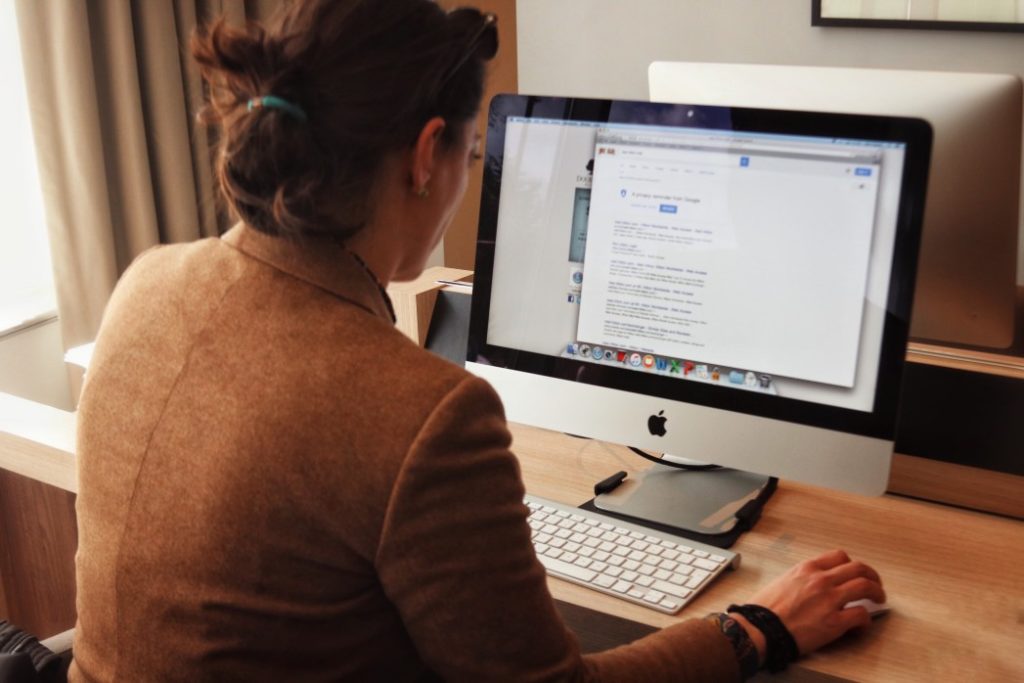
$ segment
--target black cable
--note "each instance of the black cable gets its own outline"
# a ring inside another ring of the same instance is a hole
[[[691,465],[670,461],[663,458],[658,458],[638,448],[630,446],[629,449],[636,454],[657,464],[688,471],[711,471],[723,469],[721,466],[713,464],[699,465]]]
[[[713,471],[723,469],[722,466],[713,464],[699,465],[689,465],[665,460],[652,455],[635,447],[629,446],[628,448],[637,455],[658,464],[687,471]],[[567,436],[578,439],[591,440],[591,437],[562,432]]]

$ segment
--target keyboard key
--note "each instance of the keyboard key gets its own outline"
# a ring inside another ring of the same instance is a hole
[[[593,555],[593,558],[598,561],[605,561],[609,558],[609,554],[602,550],[596,550]]]
[[[596,573],[588,569],[576,566],[548,556],[539,556],[539,559],[546,569],[553,572],[562,574],[576,578],[582,581],[590,582],[597,577]]]
[[[615,584],[616,580],[612,577],[605,575],[598,575],[593,581],[594,584],[600,586],[604,588],[609,588]]]
[[[646,575],[652,575],[655,570],[651,565],[647,564],[643,564],[636,570],[640,573]]]
[[[640,567],[640,563],[634,560],[625,560],[622,564],[623,567],[628,570],[635,570]]]
[[[622,579],[627,581],[634,582],[636,581],[639,575],[635,572],[631,571],[624,571],[621,576]]]
[[[643,595],[643,599],[647,601],[652,603],[657,604],[667,597],[665,594],[655,590],[649,590]]]
[[[655,581],[653,585],[655,589],[659,590],[670,595],[680,598],[687,598],[693,591],[672,583],[664,581]]]
[[[707,559],[698,558],[693,561],[693,566],[709,571],[714,571],[718,569],[718,564]]]
[[[701,558],[707,558],[711,555],[710,554],[704,551],[700,550],[693,550],[692,549],[691,554]]]
[[[606,569],[603,573],[609,576],[618,577],[622,574],[623,570],[618,567],[611,566]]]
[[[586,568],[591,566],[593,562],[592,560],[586,557],[577,557],[573,562],[575,565]]]
[[[584,557],[591,558],[594,553],[594,549],[584,546],[578,549],[578,554]]]
[[[645,587],[649,587],[654,583],[654,579],[648,576],[638,576],[635,581],[637,585]]]
[[[639,599],[645,599],[646,593],[645,589],[639,588],[633,588],[632,590],[628,591],[628,595],[634,598]]]
[[[612,590],[621,593],[625,593],[633,588],[632,584],[621,580],[612,586]]]
[[[603,572],[610,566],[603,562],[599,561],[594,561],[590,568],[594,571],[599,573]]]
[[[657,579],[666,580],[671,576],[671,572],[663,569],[657,569],[654,573],[654,577]]]

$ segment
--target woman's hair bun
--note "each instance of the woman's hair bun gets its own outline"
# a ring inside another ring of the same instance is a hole
[[[296,237],[326,236],[343,241],[359,230],[370,217],[369,197],[381,163],[388,153],[411,144],[428,119],[438,115],[447,121],[445,142],[452,142],[461,127],[475,116],[482,98],[485,64],[497,51],[497,36],[493,17],[468,8],[446,13],[430,0],[299,0],[290,4],[266,27],[252,23],[237,29],[220,18],[192,38],[192,53],[209,88],[209,101],[200,119],[220,129],[215,165],[221,192],[231,209],[247,224],[269,234]],[[251,106],[249,101],[270,96],[282,100],[271,106]]]

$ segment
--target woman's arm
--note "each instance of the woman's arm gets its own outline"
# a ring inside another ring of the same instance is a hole
[[[738,680],[739,669],[733,649],[718,627],[706,620],[686,621],[614,650],[583,657],[574,636],[565,628],[547,589],[545,573],[533,552],[518,463],[508,448],[511,441],[498,397],[484,381],[467,377],[438,405],[413,444],[389,505],[376,560],[378,574],[426,664],[446,680],[577,680],[712,681]]]

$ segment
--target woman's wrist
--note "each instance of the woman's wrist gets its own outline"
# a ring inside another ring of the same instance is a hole
[[[758,655],[758,668],[763,666],[766,658],[767,642],[763,633],[743,616],[736,613],[729,613],[728,616],[735,620],[745,631],[754,645]]]
[[[763,666],[773,673],[784,670],[789,664],[797,660],[800,655],[799,647],[791,633],[778,615],[768,608],[756,604],[734,605],[727,607],[727,613],[731,616],[742,617],[763,635],[765,645],[764,652]]]
[[[712,613],[705,618],[716,625],[730,643],[740,669],[741,680],[746,680],[754,676],[761,666],[763,659],[763,652],[759,650],[751,636],[751,632],[757,632],[757,629],[743,625],[732,614],[724,613]],[[761,636],[762,643],[765,641]]]

